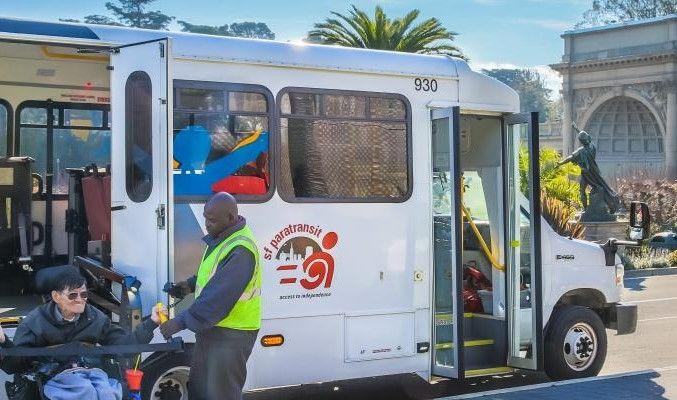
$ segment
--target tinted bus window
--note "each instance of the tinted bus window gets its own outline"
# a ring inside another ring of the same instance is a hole
[[[284,92],[280,99],[280,133],[281,165],[279,190],[283,198],[288,201],[400,202],[407,199],[411,190],[410,165],[410,128],[405,101],[398,96],[313,90],[296,89]]]
[[[9,119],[10,117],[8,107],[3,103],[5,102],[0,101],[0,156],[7,156],[7,141],[9,126]]]
[[[129,198],[135,202],[143,202],[150,196],[152,189],[153,158],[152,151],[152,83],[148,74],[143,71],[135,71],[128,78],[125,90],[125,117],[126,123],[125,137],[126,159],[126,187]]]
[[[174,194],[178,200],[204,200],[215,192],[224,191],[233,194],[240,200],[262,201],[268,198],[272,191],[269,156],[271,107],[269,103],[270,95],[267,89],[259,86],[222,83],[187,81],[174,81]]]

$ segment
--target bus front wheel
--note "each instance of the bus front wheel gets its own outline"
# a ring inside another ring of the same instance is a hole
[[[595,376],[600,372],[606,356],[607,346],[607,339],[604,324],[598,315],[591,309],[580,306],[566,306],[557,310],[546,337],[544,352],[545,372],[552,379],[556,380],[580,378]]]

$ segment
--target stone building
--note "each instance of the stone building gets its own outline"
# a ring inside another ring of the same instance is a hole
[[[559,119],[544,122],[539,124],[539,146],[541,149],[546,148],[555,149],[561,156],[563,153],[561,132],[562,130],[562,121]]]
[[[597,147],[597,161],[607,177],[634,174],[639,171],[651,175],[666,175],[671,178],[677,178],[677,14],[644,21],[564,32],[565,51],[561,62],[550,66],[563,76],[562,94],[564,103],[562,126],[562,148],[565,156],[577,147],[576,133],[571,127],[572,121],[591,134]]]

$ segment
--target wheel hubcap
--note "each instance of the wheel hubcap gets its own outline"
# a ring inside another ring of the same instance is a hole
[[[573,325],[568,331],[563,344],[563,348],[564,358],[569,367],[577,371],[581,371],[587,369],[595,359],[597,351],[597,338],[595,333],[591,326],[585,323],[580,322]]]
[[[188,400],[188,392],[187,385],[189,373],[189,368],[187,367],[181,366],[172,368],[165,372],[160,378],[156,380],[151,391],[151,399],[158,400]]]

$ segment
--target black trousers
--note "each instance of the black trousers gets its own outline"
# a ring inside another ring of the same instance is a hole
[[[214,327],[196,334],[196,345],[193,352],[188,387],[190,400],[242,400],[242,389],[246,380],[246,363],[251,353],[258,331],[244,331],[218,327]]]

